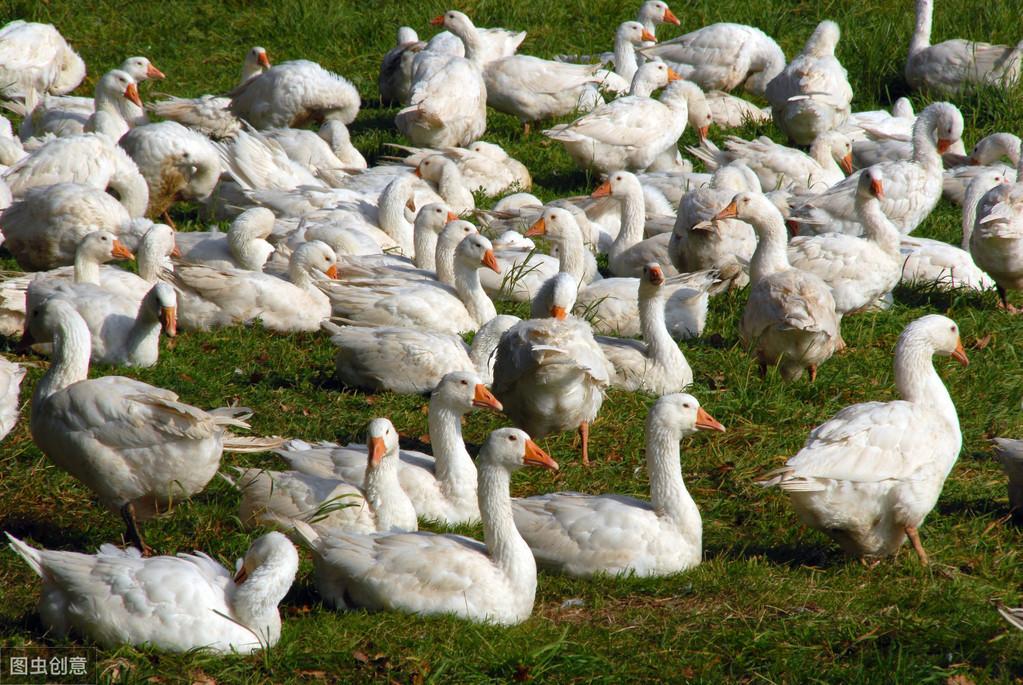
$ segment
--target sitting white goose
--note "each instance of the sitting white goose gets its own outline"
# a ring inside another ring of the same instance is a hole
[[[242,525],[249,529],[266,525],[288,531],[297,519],[309,523],[318,529],[335,529],[360,533],[413,531],[419,529],[415,509],[398,481],[398,432],[387,418],[376,418],[367,427],[367,460],[364,480],[358,486],[342,481],[292,471],[281,472],[252,468],[237,468],[238,475],[232,480],[243,496],[238,510]]]
[[[496,310],[481,286],[478,271],[481,266],[499,272],[490,241],[481,235],[475,233],[464,238],[456,249],[454,264],[454,287],[444,287],[442,283],[432,287],[424,287],[422,282],[400,282],[396,284],[352,283],[341,281],[329,285],[326,289],[334,314],[360,323],[387,326],[401,326],[454,334],[476,330],[496,315]]]
[[[1013,46],[996,45],[960,39],[952,39],[934,45],[930,45],[933,14],[934,0],[916,0],[916,22],[909,48],[905,71],[906,81],[911,87],[930,91],[937,94],[949,94],[962,90],[965,86],[991,84],[1006,87],[1016,82],[1020,77],[1023,58],[1023,42]]]
[[[611,372],[608,363],[587,322],[571,315],[560,318],[531,319],[519,322],[503,334],[497,348],[494,370],[493,391],[504,407],[504,412],[518,425],[527,427],[530,433],[542,437],[553,432],[577,429],[580,435],[583,464],[589,465],[588,448],[589,424],[595,420],[602,404],[604,391],[609,385]],[[566,312],[572,309],[575,289],[569,289],[564,300],[554,299],[549,312],[554,313],[557,307]]]
[[[26,368],[1,356],[0,359],[0,441],[15,427],[19,414],[19,402],[20,386],[26,374]]]
[[[750,267],[751,290],[739,327],[740,337],[756,354],[762,375],[766,373],[767,366],[777,364],[784,381],[798,380],[808,368],[811,381],[815,380],[818,366],[831,357],[840,341],[839,322],[835,310],[835,301],[828,286],[816,275],[794,268],[789,264],[786,248],[786,229],[781,213],[764,195],[740,192],[715,218],[740,218],[752,224],[759,240]]]
[[[230,112],[259,129],[278,127],[300,128],[310,122],[320,122],[335,118],[347,125],[353,122],[362,104],[358,92],[352,83],[340,75],[328,71],[318,64],[307,60],[295,60],[278,64],[243,82],[231,92]]]
[[[300,560],[294,545],[283,535],[273,531],[255,540],[238,564],[234,574],[203,552],[143,558],[137,552],[103,544],[96,555],[34,548],[7,533],[10,545],[43,581],[39,609],[43,624],[62,640],[74,631],[110,650],[125,645],[146,645],[172,652],[203,650],[226,654],[249,654],[275,645],[281,636],[281,621],[277,606],[291,588]]]
[[[410,91],[412,78],[412,66],[415,55],[425,47],[426,43],[420,40],[417,32],[409,26],[400,26],[397,31],[396,45],[387,52],[382,59],[378,81],[378,88],[381,98],[381,102],[385,107],[407,103]]]
[[[909,323],[898,340],[894,361],[896,385],[902,400],[864,403],[849,406],[812,431],[803,449],[780,469],[767,475],[761,485],[779,487],[789,495],[791,504],[803,522],[833,538],[847,553],[862,557],[877,557],[895,554],[908,536],[923,565],[928,561],[917,531],[927,514],[932,510],[961,449],[962,437],[955,406],[932,361],[933,354],[950,355],[965,366],[968,362],[955,322],[941,315],[927,315]]]
[[[503,406],[482,384],[478,376],[470,372],[452,372],[443,378],[431,395],[428,419],[433,456],[414,451],[401,450],[398,477],[402,488],[409,497],[419,517],[451,525],[478,522],[480,513],[476,485],[477,475],[473,461],[466,450],[462,435],[461,418],[475,407],[489,408],[499,412]],[[366,447],[361,445],[342,446],[334,443],[307,444],[300,441],[290,441],[283,449],[275,451],[295,470],[324,478],[337,478],[352,483],[362,483],[365,477]]]
[[[336,255],[330,247],[318,240],[300,245],[293,253],[289,265],[289,280],[263,273],[238,269],[218,269],[206,266],[180,264],[169,277],[178,292],[179,309],[178,316],[181,327],[187,330],[207,330],[211,328],[260,321],[267,329],[284,332],[319,330],[320,321],[331,316],[330,300],[322,293],[315,279],[317,274],[325,274],[329,280],[337,276]]]
[[[83,131],[101,133],[108,136],[112,141],[119,141],[121,137],[131,129],[135,122],[133,117],[143,110],[136,80],[128,73],[117,69],[106,73],[97,83],[95,102],[95,110],[84,124]]]
[[[79,86],[87,73],[84,62],[53,25],[15,20],[7,23],[0,30],[0,82],[3,86],[0,90],[6,99],[26,96],[30,91],[59,95],[70,92]]]
[[[137,121],[139,116],[144,116],[137,86],[137,79],[122,69],[115,69],[108,72],[95,83],[94,98],[54,98],[44,97],[37,103],[33,102],[35,95],[27,100],[24,119],[19,129],[20,136],[28,142],[33,137],[41,139],[48,134],[59,136],[75,135],[88,131],[104,133],[116,142],[131,126],[144,122]]]
[[[695,83],[702,89],[730,91],[741,87],[758,96],[763,96],[768,83],[784,69],[786,62],[784,53],[775,41],[759,29],[744,25],[728,23],[716,23],[654,46],[642,49],[641,54],[649,58],[660,58],[684,78]]]
[[[230,138],[241,129],[241,123],[237,117],[228,110],[232,100],[228,97],[209,95],[205,95],[192,99],[173,97],[147,105],[148,109],[161,118],[175,121],[214,139]],[[271,67],[266,51],[263,47],[256,46],[247,51],[243,64],[239,86],[262,74]]]
[[[442,155],[435,155],[422,160],[416,168],[415,174],[435,187],[438,194],[453,212],[460,215],[475,208],[475,202],[470,187],[466,182],[459,168],[458,164]]]
[[[793,148],[778,144],[765,136],[752,141],[730,136],[726,139],[725,150],[720,150],[709,140],[702,140],[699,147],[686,147],[689,152],[703,161],[706,167],[712,171],[740,159],[757,175],[763,188],[771,190],[785,189],[795,192],[821,192],[846,178],[844,173],[852,173],[852,143],[842,132],[828,131],[817,136],[810,146],[809,154]]]
[[[835,50],[840,38],[840,29],[834,21],[822,21],[808,40],[802,52],[789,63],[782,72],[767,85],[766,96],[772,107],[772,119],[791,141],[799,145],[809,145],[821,134],[844,126],[850,113],[853,94],[846,71],[835,56]]]
[[[516,529],[512,515],[509,489],[511,474],[526,464],[557,470],[558,465],[519,429],[503,428],[492,432],[481,448],[479,459],[479,502],[484,531],[484,543],[463,536],[416,533],[361,535],[337,532],[322,537],[300,521],[295,529],[312,550],[320,595],[339,608],[364,608],[372,611],[389,610],[425,615],[452,614],[472,621],[511,625],[527,620],[532,611],[536,587],[536,565],[532,553]]]
[[[455,162],[463,178],[465,186],[471,190],[478,190],[489,196],[496,196],[512,190],[528,190],[532,184],[531,176],[525,165],[513,158],[501,147],[494,143],[483,141],[474,141],[464,148],[458,147],[450,147],[443,150],[412,147],[394,144],[388,146],[411,153],[401,161],[406,165],[417,166],[426,158],[439,153]]]
[[[590,495],[574,492],[560,492],[513,500],[512,505],[516,527],[533,552],[539,566],[578,577],[589,577],[598,573],[631,574],[642,577],[665,576],[697,566],[703,557],[701,516],[683,481],[679,444],[681,439],[699,430],[725,431],[724,427],[706,412],[690,394],[663,395],[650,409],[646,422],[646,466],[650,481],[650,501],[642,500],[622,495]]]
[[[124,150],[103,134],[87,133],[52,140],[11,166],[2,176],[15,198],[22,198],[31,188],[69,182],[82,184],[101,190],[114,190],[131,217],[142,217],[149,202],[149,189],[137,166]]]
[[[720,90],[711,90],[704,93],[706,102],[711,114],[712,122],[722,128],[734,128],[754,124],[760,124],[770,122],[772,118],[771,111],[767,108],[763,109],[749,101]]]
[[[949,103],[940,102],[929,105],[918,117],[913,128],[913,156],[911,160],[886,162],[879,165],[886,181],[887,191],[881,209],[903,234],[911,233],[933,210],[941,196],[942,186],[942,153],[963,135],[963,118],[958,109]],[[792,209],[788,221],[790,225],[805,233],[840,232],[855,235],[862,234],[862,225],[855,217],[855,197],[859,171],[821,194],[811,198]]]
[[[900,281],[903,263],[900,253],[900,233],[884,214],[880,204],[886,193],[886,182],[880,166],[874,166],[862,171],[857,187],[856,212],[865,230],[862,238],[836,233],[826,233],[814,236],[797,236],[790,241],[788,247],[788,260],[792,267],[816,275],[830,287],[840,322],[844,315],[862,310],[890,292]]]
[[[50,368],[36,386],[32,399],[31,434],[40,450],[96,494],[103,505],[121,514],[127,526],[127,538],[141,550],[147,550],[136,520],[151,517],[174,502],[200,492],[217,472],[223,449],[268,449],[274,441],[236,440],[226,433],[225,426],[248,427],[238,417],[244,410],[220,409],[209,413],[178,401],[177,394],[125,377],[115,376],[87,379],[91,344],[88,326],[69,302],[56,297],[30,310],[27,329],[36,342],[54,342],[54,355]]]
[[[177,234],[176,243],[181,254],[180,259],[187,263],[200,264],[218,269],[237,269],[260,271],[275,248],[266,240],[273,230],[275,218],[270,210],[259,206],[242,212],[232,223],[230,230],[226,233],[214,232],[185,232]]]

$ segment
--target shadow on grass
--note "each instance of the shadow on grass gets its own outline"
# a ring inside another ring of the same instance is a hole
[[[775,545],[771,546],[753,545],[722,547],[705,547],[705,557],[708,561],[712,559],[739,560],[752,560],[758,558],[763,558],[776,565],[791,568],[809,568],[826,569],[845,565],[851,560],[834,549],[814,544],[808,545]]]
[[[59,525],[51,520],[47,519],[29,519],[19,514],[13,514],[4,518],[0,518],[0,530],[5,531],[20,539],[30,538],[36,545],[51,549],[65,549],[75,551],[83,551],[94,545],[90,536],[83,530]]]

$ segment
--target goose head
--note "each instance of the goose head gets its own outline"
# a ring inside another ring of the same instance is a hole
[[[557,463],[536,444],[530,438],[526,432],[516,428],[500,428],[490,433],[480,450],[478,460],[481,466],[498,466],[509,472],[515,471],[524,466],[535,466],[557,471],[559,467]]]
[[[128,73],[119,69],[114,69],[103,75],[97,84],[95,94],[97,99],[113,103],[117,105],[128,101],[139,107],[143,107],[138,91],[136,80]]]
[[[386,418],[377,418],[370,421],[367,431],[367,456],[368,460],[367,471],[378,467],[384,459],[397,460],[399,449],[398,434],[391,421]]]
[[[938,154],[944,154],[953,144],[961,139],[964,128],[964,123],[962,115],[958,108],[948,102],[937,102],[930,105],[922,112],[914,125],[914,132],[917,126],[925,126],[930,128],[936,141]]]
[[[569,210],[559,207],[546,207],[540,216],[529,228],[525,233],[525,237],[533,237],[542,236],[553,242],[563,242],[573,230],[581,235],[581,230],[575,217]]]
[[[501,271],[494,253],[491,241],[477,232],[474,232],[463,238],[456,248],[455,253],[456,264],[462,265],[467,268],[477,269],[482,266],[490,269],[499,275]],[[455,225],[460,222],[451,222]]]
[[[641,5],[637,18],[644,26],[655,26],[662,23],[670,23],[676,25],[680,25],[680,21],[665,2],[661,0],[648,0]]]
[[[455,219],[446,222],[439,234],[435,251],[435,260],[437,267],[438,276],[444,283],[453,280],[453,274],[446,269],[453,269],[458,246],[469,236],[478,233],[476,227],[467,221]]]
[[[414,226],[414,230],[427,229],[439,235],[443,232],[448,223],[458,221],[458,218],[445,203],[431,203],[421,207],[416,215]],[[469,233],[463,229],[463,234],[459,237],[459,241]]]
[[[165,74],[155,67],[148,58],[140,56],[127,58],[120,66],[120,70],[124,71],[131,75],[135,81],[140,83],[149,79],[155,79],[160,80],[165,78]]]
[[[908,324],[901,335],[897,344],[897,349],[917,345],[924,345],[928,347],[935,353],[942,356],[950,356],[964,366],[968,365],[969,361],[961,341],[958,325],[951,319],[942,315],[930,314],[919,318]]]
[[[875,199],[879,200],[884,198],[884,176],[882,170],[877,166],[872,166],[863,170],[858,180],[857,187],[857,202],[862,203]]]
[[[503,406],[497,399],[486,387],[478,375],[472,372],[452,372],[445,375],[434,390],[431,396],[431,403],[437,402],[461,415],[467,413],[474,408],[485,408],[502,412]]]
[[[654,262],[649,262],[643,266],[642,274],[639,281],[639,290],[641,299],[646,294],[651,294],[660,290],[665,281],[665,277],[662,269],[658,263]]]
[[[838,163],[846,174],[852,174],[853,168],[852,143],[848,136],[838,131],[828,131],[820,134],[811,147],[811,154],[820,161],[826,160],[826,156],[818,157],[814,152],[814,148],[822,148],[821,156],[825,154],[823,151]]]
[[[400,26],[397,31],[396,46],[403,46],[418,42],[419,40],[418,34],[414,28],[407,26]]]
[[[426,181],[436,184],[440,182],[442,177],[445,173],[458,172],[457,164],[443,155],[438,154],[425,157],[416,168],[415,175]]]
[[[999,132],[985,137],[976,143],[971,151],[968,161],[969,165],[992,165],[1000,161],[1003,157],[1007,157],[1015,165],[1019,163],[1020,155],[1021,141],[1019,137],[1011,133]]]
[[[681,79],[680,75],[663,62],[652,60],[646,62],[638,68],[632,80],[630,93],[635,94],[648,94],[673,82]]]
[[[641,183],[633,173],[623,170],[619,170],[609,174],[607,179],[591,193],[591,198],[612,197],[620,202],[628,198],[642,198],[643,189]]]
[[[76,258],[84,257],[101,264],[117,259],[135,260],[135,256],[129,248],[110,232],[100,230],[87,234],[80,242],[76,251]]]
[[[892,107],[891,113],[893,117],[909,119],[913,119],[915,116],[913,107],[911,101],[905,97],[899,97]]]
[[[743,161],[736,161],[717,169],[711,179],[710,186],[715,189],[724,190],[758,192],[762,190],[759,180],[755,173]]]
[[[142,302],[142,306],[149,315],[160,322],[163,332],[169,337],[175,337],[177,330],[177,295],[173,287],[163,281],[152,286]]]
[[[434,26],[442,26],[453,33],[457,36],[462,37],[475,29],[473,22],[466,14],[456,10],[450,10],[430,20],[430,24]]]
[[[648,432],[652,429],[662,432],[668,432],[680,439],[699,430],[725,431],[725,427],[706,412],[700,405],[696,398],[687,393],[675,393],[661,396],[649,411],[647,419],[647,426]]]
[[[332,279],[336,279],[338,275],[336,254],[330,246],[320,240],[314,240],[299,245],[292,254],[290,261],[289,272],[299,272],[303,274],[321,273]],[[291,273],[293,281],[297,280],[295,273]]]
[[[475,141],[469,145],[468,149],[472,151],[495,161],[503,161],[509,158],[508,153],[499,145],[484,141]]]
[[[646,29],[643,24],[637,21],[627,21],[621,23],[616,30],[616,41],[624,40],[633,45],[640,45],[646,42],[656,42],[656,39],[652,32]]]
[[[771,200],[761,193],[742,192],[734,196],[730,203],[713,217],[715,221],[732,218],[738,219],[749,222],[754,228],[759,238],[763,239],[765,235],[776,230],[784,231],[784,220],[780,211]]]
[[[266,49],[260,46],[254,46],[246,54],[243,64],[241,81],[245,82],[261,74],[272,67],[268,57]]]
[[[228,247],[232,255],[242,268],[256,271],[261,270],[266,261],[276,249],[266,239],[272,232],[275,222],[275,216],[269,209],[262,207],[255,207],[246,210],[236,217],[227,235]]]
[[[238,560],[233,580],[234,590],[231,602],[237,620],[258,634],[270,631],[279,635],[280,621],[277,606],[290,589],[298,569],[299,556],[293,544],[280,532],[271,532],[257,539],[250,547],[243,559]]]
[[[545,292],[546,288],[542,289],[538,296],[546,300],[549,306],[545,314],[550,317],[559,320],[565,320],[574,308],[578,293],[578,285],[574,277],[562,271],[551,278],[549,292]]]

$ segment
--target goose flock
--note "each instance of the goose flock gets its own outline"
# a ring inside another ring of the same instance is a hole
[[[915,114],[905,98],[890,111],[853,112],[855,80],[836,57],[840,25],[822,20],[790,62],[771,36],[752,26],[718,22],[663,41],[655,34],[682,23],[663,0],[649,0],[616,30],[606,55],[542,57],[520,53],[526,31],[477,27],[470,15],[451,9],[419,27],[399,27],[396,46],[381,58],[379,96],[397,108],[385,155],[354,148],[349,131],[365,96],[348,79],[308,59],[276,63],[262,46],[238,51],[242,80],[228,93],[143,102],[143,81],[172,79],[145,57],[130,57],[97,79],[92,99],[69,95],[85,78],[85,64],[54,26],[16,20],[0,29],[0,98],[12,119],[0,118],[0,219],[3,247],[23,271],[0,276],[0,331],[19,353],[0,360],[0,434],[13,430],[28,353],[50,358],[30,398],[30,433],[38,449],[124,522],[126,548],[104,543],[96,553],[38,549],[9,533],[10,546],[41,579],[39,614],[54,636],[79,635],[106,647],[147,644],[169,651],[255,652],[281,638],[280,604],[299,572],[299,547],[311,557],[318,594],[336,609],[456,615],[466,620],[511,625],[531,617],[540,570],[580,577],[609,574],[661,577],[691,569],[703,560],[703,518],[683,478],[680,444],[698,431],[727,431],[691,393],[695,370],[678,341],[704,336],[711,297],[740,298],[737,337],[764,377],[775,367],[785,382],[813,383],[846,346],[842,322],[889,306],[899,283],[997,292],[999,308],[1017,313],[1008,295],[1023,288],[1023,159],[1018,136],[1000,132],[965,149],[966,122],[953,100],[967,87],[1011,87],[1020,77],[1023,48],[957,40],[930,45],[933,0],[919,0],[904,73],[909,86],[942,98]],[[957,322],[929,312],[906,325],[893,350],[896,400],[853,403],[810,432],[801,450],[757,482],[783,492],[799,520],[834,540],[846,554],[874,564],[908,544],[927,565],[925,527],[964,444],[955,402],[935,368],[935,355],[969,364]],[[322,332],[322,345],[336,347],[335,377],[354,391],[429,394],[429,453],[400,448],[398,419],[374,418],[362,444],[245,434],[252,411],[242,406],[199,409],[168,389],[112,374],[90,377],[90,365],[145,367],[160,364],[160,337],[256,323],[275,333]],[[558,471],[560,465],[533,440],[577,430],[582,468],[593,458],[588,436],[612,408],[608,388],[653,395],[644,426],[649,498],[557,491],[512,498],[513,473],[526,466]],[[232,572],[203,552],[158,555],[146,542],[141,524],[201,492],[219,474],[240,492],[239,525],[260,534]],[[562,149],[580,169],[600,176],[589,195],[542,201],[530,193],[531,171],[486,137],[490,109],[515,117],[538,148]],[[944,195],[964,208],[960,246],[913,236]],[[996,439],[1016,515],[1023,509],[1023,440]],[[502,413],[512,425],[491,431],[474,459],[462,436],[463,422],[478,409]],[[179,202],[194,202],[209,230],[178,232],[171,217]],[[788,146],[770,138],[709,137],[710,130],[776,126]],[[228,467],[224,452],[274,452],[266,468]],[[418,530],[421,519],[439,527],[482,524],[483,539]],[[687,159],[678,143],[688,128],[695,136]],[[1004,610],[1007,619],[1023,629],[1023,610]]]

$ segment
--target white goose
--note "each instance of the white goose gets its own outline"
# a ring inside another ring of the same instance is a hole
[[[650,262],[669,263],[668,244],[671,232],[661,233],[651,238],[643,239],[646,220],[643,188],[635,175],[623,170],[618,170],[611,173],[606,180],[592,192],[591,197],[611,197],[619,204],[621,220],[619,233],[608,251],[608,267],[612,274],[621,277],[638,277]],[[667,267],[671,276],[676,273],[673,267]]]
[[[640,53],[649,58],[660,58],[687,80],[694,82],[703,89],[731,91],[741,87],[758,96],[763,96],[768,83],[783,70],[786,64],[785,55],[776,42],[760,30],[749,26],[729,23],[716,23],[651,47],[642,49]]]
[[[87,379],[91,344],[88,327],[70,303],[55,297],[30,311],[27,329],[36,342],[54,342],[54,355],[50,368],[36,386],[32,399],[31,434],[40,450],[96,494],[104,506],[119,512],[126,522],[128,539],[141,550],[147,550],[136,522],[167,508],[170,503],[200,492],[217,471],[223,449],[265,449],[272,443],[259,445],[257,440],[236,441],[226,434],[225,426],[248,427],[235,416],[242,412],[230,408],[206,412],[178,401],[175,393],[118,375]]]
[[[86,75],[86,69],[83,61],[53,25],[14,20],[0,28],[0,83],[4,84],[0,90],[5,98],[26,97],[30,91],[62,95],[76,89]]]
[[[1023,515],[1023,440],[1004,438],[993,438],[995,456],[1000,463],[1008,479],[1008,490],[1009,504],[1014,520],[1019,520]]]
[[[961,449],[962,437],[955,406],[932,361],[933,354],[951,355],[965,367],[968,363],[955,322],[941,315],[926,315],[909,324],[900,337],[895,350],[895,382],[901,400],[851,405],[812,431],[803,449],[780,469],[767,475],[762,485],[779,487],[789,495],[791,504],[803,522],[833,538],[847,553],[862,557],[877,557],[895,554],[908,536],[923,565],[928,561],[917,531],[927,514],[932,510]]]
[[[934,0],[916,0],[916,23],[910,43],[905,70],[906,81],[914,88],[929,90],[937,94],[946,94],[958,91],[966,86],[988,84],[1008,86],[1020,79],[1023,42],[1013,47],[958,39],[954,39],[931,45],[931,36]]]
[[[229,138],[241,130],[241,121],[230,112],[231,98],[212,95],[204,95],[197,98],[191,99],[173,97],[146,105],[149,110],[161,118],[177,122],[214,139]],[[271,67],[266,51],[263,47],[256,46],[247,51],[243,64],[239,86],[258,76]]]
[[[268,329],[283,332],[319,330],[320,322],[331,315],[330,300],[321,291],[315,279],[322,273],[330,280],[337,276],[336,255],[330,247],[319,241],[311,241],[298,247],[292,255],[289,264],[289,280],[258,272],[239,269],[218,269],[206,266],[180,264],[169,277],[178,292],[179,309],[178,316],[181,327],[187,330],[203,330],[242,323],[249,324],[258,320]]]
[[[142,104],[138,91],[137,83],[131,75],[121,70],[112,70],[104,75],[97,83],[95,102],[95,110],[83,127],[83,132],[93,132],[105,134],[113,141],[117,141],[132,128],[134,122],[132,117],[142,110]]]
[[[366,161],[355,148],[352,167],[334,152],[334,142],[347,142],[347,147],[351,147],[350,136],[345,125],[338,120],[330,120],[323,125],[319,132],[304,129],[284,128],[268,128],[261,131],[263,136],[276,142],[284,151],[291,160],[303,166],[329,186],[336,187],[343,185],[349,169],[366,168]]]
[[[143,558],[133,550],[121,550],[111,545],[102,545],[97,555],[34,548],[7,533],[10,545],[43,581],[39,609],[44,626],[62,639],[75,631],[109,650],[125,645],[146,645],[172,652],[203,650],[226,654],[247,654],[275,645],[281,636],[281,621],[277,606],[290,589],[298,569],[299,557],[293,544],[281,533],[272,532],[257,539],[238,563],[234,574],[203,552]]]
[[[217,149],[206,137],[172,121],[167,121],[133,128],[120,140],[120,144],[132,158],[149,187],[149,199],[146,212],[149,217],[164,215],[171,205],[178,200],[203,200],[211,194],[221,175],[220,155]]]
[[[669,394],[658,399],[649,412],[646,422],[646,466],[650,481],[650,501],[620,495],[590,495],[574,492],[560,492],[513,500],[512,505],[516,527],[533,552],[539,566],[578,577],[588,577],[599,573],[635,575],[641,577],[665,576],[697,566],[703,558],[701,515],[683,481],[679,444],[681,439],[699,430],[725,431],[724,427],[704,410],[690,394]]]
[[[425,47],[427,43],[420,41],[416,30],[407,26],[400,26],[397,31],[396,45],[387,52],[382,59],[378,81],[378,87],[381,97],[381,103],[385,106],[403,104],[407,102],[411,88],[412,74],[412,66],[415,55]]]
[[[884,199],[887,184],[880,166],[873,166],[863,171],[858,182],[856,200],[857,214],[864,228],[863,238],[837,233],[795,237],[788,244],[788,261],[793,267],[816,275],[831,288],[839,321],[845,315],[862,310],[890,292],[900,281],[903,263],[900,253],[900,235],[897,229],[882,212],[880,202]]]
[[[762,376],[768,366],[777,364],[785,381],[799,380],[805,369],[809,370],[811,381],[815,380],[818,366],[831,357],[839,343],[839,322],[835,310],[835,301],[828,286],[816,275],[794,268],[789,264],[786,248],[786,229],[781,213],[764,195],[740,192],[715,218],[740,218],[752,224],[757,234],[758,244],[750,265],[751,291],[739,325],[740,338],[756,353]]]
[[[1010,182],[1015,181],[1015,169],[1018,165],[1021,157],[1021,141],[1019,137],[1010,133],[1000,132],[989,135],[977,142],[963,162],[945,170],[943,180],[943,196],[958,204],[963,205],[967,188],[975,177],[982,173],[995,170],[1010,175]],[[1008,165],[1003,163],[1004,158],[1008,160]]]
[[[578,429],[581,439],[583,464],[589,465],[588,448],[589,424],[595,420],[603,401],[604,390],[610,385],[611,368],[587,321],[571,316],[532,319],[519,322],[503,334],[497,348],[494,370],[493,391],[504,407],[504,411],[517,425],[527,427],[530,433],[542,437],[553,432]],[[564,300],[554,299],[549,310],[552,314],[558,308],[565,312],[571,310],[575,293],[569,288]]]
[[[981,198],[976,208],[976,218],[972,233],[969,237],[969,247],[971,255],[978,266],[991,276],[995,283],[1000,299],[1000,306],[1013,314],[1019,311],[1007,301],[1007,291],[1023,289],[1023,182],[1018,181],[1012,184],[998,184]],[[1017,169],[1017,179],[1023,178],[1023,159]]]
[[[401,486],[412,502],[419,517],[451,525],[478,522],[480,514],[476,485],[477,481],[476,466],[466,450],[462,435],[462,417],[476,406],[501,411],[501,403],[484,387],[476,373],[452,372],[443,378],[431,395],[428,418],[430,441],[433,448],[433,456],[414,451],[401,450],[398,476]],[[333,443],[307,444],[300,441],[290,441],[283,449],[275,451],[295,470],[324,478],[336,478],[352,483],[362,483],[365,477],[366,461],[366,448],[362,445],[341,446]]]
[[[463,536],[416,533],[363,535],[336,533],[321,537],[300,521],[296,530],[313,552],[320,595],[339,608],[363,608],[373,611],[390,610],[423,615],[452,614],[472,621],[511,625],[527,620],[532,611],[536,587],[536,565],[532,553],[519,534],[513,520],[509,490],[511,473],[527,464],[557,470],[557,464],[520,430],[505,427],[492,432],[482,447],[479,458],[479,499],[484,531],[484,543]]]
[[[366,324],[410,327],[439,332],[455,334],[476,330],[496,315],[494,305],[481,286],[478,271],[481,266],[499,271],[490,241],[481,235],[473,234],[464,238],[457,247],[454,265],[454,287],[434,286],[426,287],[420,282],[376,285],[372,283],[351,284],[341,281],[325,288],[335,315]]]
[[[391,144],[390,146],[411,153],[401,161],[406,165],[416,166],[428,157],[437,154],[442,154],[456,163],[464,180],[464,185],[471,190],[478,190],[489,196],[495,196],[513,190],[528,190],[533,183],[528,169],[522,163],[508,155],[506,151],[497,144],[483,141],[475,141],[465,148],[451,147],[441,150],[426,148],[418,148]]]
[[[720,90],[711,90],[704,93],[706,102],[711,114],[713,123],[722,128],[734,128],[754,124],[768,123],[772,118],[770,109],[762,109],[749,101]]]
[[[414,531],[419,528],[415,509],[398,481],[398,432],[387,418],[376,418],[367,427],[367,460],[364,480],[358,486],[342,481],[292,471],[279,472],[253,468],[237,468],[238,475],[232,480],[242,495],[239,512],[242,525],[249,529],[267,525],[288,531],[296,519],[312,524],[317,529],[335,529],[360,533]]]
[[[266,240],[274,229],[275,217],[269,209],[256,207],[242,212],[232,223],[230,230],[226,233],[214,232],[184,232],[177,235],[176,242],[183,262],[203,265],[218,269],[236,269],[260,271],[275,248]]]
[[[803,51],[786,66],[784,70],[767,85],[766,96],[772,107],[772,119],[795,144],[809,145],[821,134],[839,128],[844,125],[850,113],[853,94],[846,71],[835,56],[835,49],[840,38],[840,29],[834,21],[822,21],[808,39]]]
[[[15,427],[19,414],[19,404],[20,386],[26,374],[26,368],[1,356],[0,359],[0,441]]]
[[[879,165],[889,188],[882,206],[884,212],[903,234],[911,233],[931,212],[941,197],[942,183],[942,163],[941,154],[963,135],[963,119],[961,113],[952,104],[939,102],[929,105],[918,117],[913,129],[913,156],[911,160],[886,162]],[[788,222],[804,233],[839,232],[857,235],[862,234],[862,224],[856,219],[854,204],[859,171],[819,195],[811,198],[791,211]]]
[[[52,140],[9,168],[2,176],[15,198],[22,198],[31,188],[69,182],[86,185],[101,190],[114,190],[131,217],[142,217],[149,202],[149,191],[145,180],[136,165],[124,150],[102,134],[88,133]]]
[[[319,122],[336,118],[347,125],[353,122],[362,104],[357,90],[346,78],[328,71],[318,64],[307,60],[296,60],[278,64],[247,80],[230,93],[231,97],[230,112],[258,128],[287,127],[299,128],[312,121]]]

